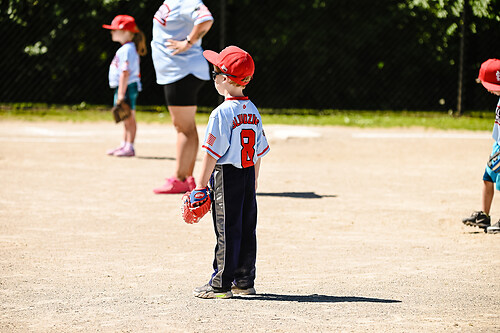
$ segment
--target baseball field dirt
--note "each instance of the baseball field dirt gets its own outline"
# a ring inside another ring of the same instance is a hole
[[[500,328],[500,234],[486,234],[480,229],[464,226],[460,220],[480,208],[482,174],[492,143],[489,132],[449,131],[419,129],[370,129],[334,127],[264,126],[272,150],[263,160],[257,198],[259,207],[256,295],[222,300],[205,300],[192,297],[192,289],[207,282],[211,273],[215,239],[209,214],[196,225],[183,224],[180,214],[180,195],[154,195],[152,190],[173,174],[176,137],[172,126],[139,123],[135,158],[106,157],[105,151],[119,143],[123,126],[112,123],[73,123],[0,121],[0,332],[498,332]],[[500,219],[500,198],[494,200],[491,221]],[[201,138],[206,124],[199,124]]]

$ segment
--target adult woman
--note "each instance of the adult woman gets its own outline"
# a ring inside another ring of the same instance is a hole
[[[173,176],[166,179],[166,183],[160,187],[154,189],[155,194],[182,193],[194,189],[195,182],[192,176],[198,148],[198,137],[195,120],[195,115],[197,108],[197,95],[204,82],[210,79],[208,64],[202,54],[201,39],[211,28],[213,21],[211,13],[201,0],[165,0],[156,13],[153,22],[152,55],[158,84],[163,85],[166,102],[174,126],[177,132],[176,155],[176,169]]]

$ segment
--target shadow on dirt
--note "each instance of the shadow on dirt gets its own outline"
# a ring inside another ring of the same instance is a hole
[[[136,158],[141,159],[158,160],[175,160],[175,158],[174,157],[170,157],[152,156],[136,156]]]
[[[249,300],[277,301],[289,302],[310,303],[330,303],[353,302],[385,303],[400,303],[403,301],[397,300],[375,298],[371,298],[350,296],[333,296],[313,294],[311,295],[291,295],[269,294],[265,294],[259,294],[251,296],[239,297],[235,296],[234,298]]]
[[[257,192],[257,196],[279,197],[299,198],[300,199],[319,199],[327,197],[337,197],[337,195],[319,195],[313,192],[289,192],[265,193]]]

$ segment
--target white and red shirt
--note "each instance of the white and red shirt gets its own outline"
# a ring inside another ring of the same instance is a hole
[[[201,149],[217,160],[217,164],[231,164],[239,168],[244,168],[252,166],[257,162],[258,158],[262,157],[268,153],[270,149],[263,129],[261,116],[258,110],[252,102],[246,97],[232,97],[227,99],[213,111],[210,116],[206,131],[205,139]]]
[[[140,67],[140,58],[137,52],[135,44],[133,42],[129,42],[122,45],[117,51],[110,65],[108,79],[109,77],[109,84],[110,88],[117,88],[119,85],[119,80],[121,75],[123,71],[129,71],[129,76],[127,85],[137,82],[139,91],[143,90],[141,89]]]
[[[197,41],[191,48],[186,51],[173,56],[174,50],[168,48],[167,45],[169,39],[180,41],[185,40],[192,30],[194,26],[207,21],[213,20],[212,14],[201,0],[165,0],[154,16],[153,21],[153,32],[151,45],[152,49],[152,56],[158,84],[167,84],[175,82],[190,74],[192,74],[198,78],[204,80],[210,80],[208,63],[202,54],[201,39]]]
[[[492,136],[495,141],[499,144],[500,144],[500,98],[497,104],[495,122],[493,128]]]

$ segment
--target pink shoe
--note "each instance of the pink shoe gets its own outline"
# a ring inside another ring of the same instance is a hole
[[[162,186],[154,189],[153,192],[156,194],[182,194],[188,191],[191,191],[195,187],[191,188],[192,184],[187,183],[189,178],[188,177],[185,181],[181,181],[175,177],[171,177],[171,178],[166,179],[166,183]]]
[[[135,153],[134,148],[130,147],[131,148],[123,148],[119,150],[114,153],[114,156],[121,157],[131,157],[135,156]]]
[[[123,147],[124,146],[119,146],[121,147],[114,148],[107,151],[106,154],[111,156],[115,154],[116,152],[120,151]]]
[[[185,181],[188,185],[189,189],[188,191],[191,191],[195,189],[196,187],[196,183],[194,177],[190,176],[188,177],[187,177]]]

